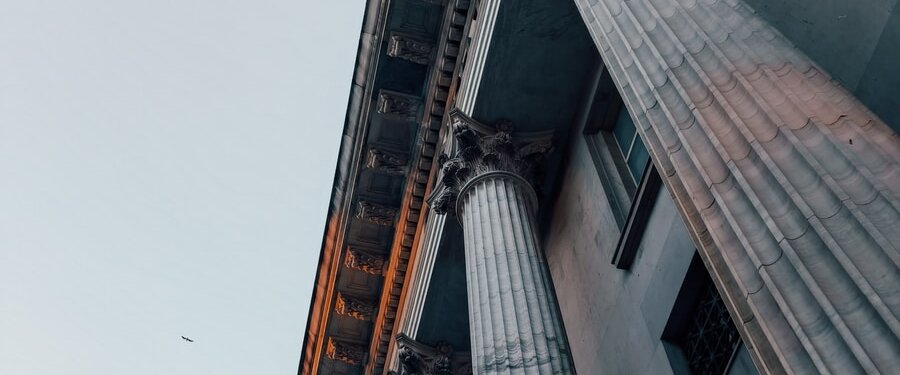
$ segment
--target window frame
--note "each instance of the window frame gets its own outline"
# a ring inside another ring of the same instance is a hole
[[[636,257],[641,240],[662,185],[662,181],[650,157],[642,175],[638,181],[632,175],[622,151],[612,132],[620,112],[625,106],[607,70],[603,68],[582,133],[584,137],[620,233],[611,261],[618,269],[628,270]],[[638,131],[634,136],[643,142]],[[639,126],[637,121],[632,117],[635,127]]]
[[[632,202],[630,210],[614,253],[612,262],[618,269],[629,269],[635,258],[642,238],[648,224],[650,215],[654,206],[662,185],[662,181],[651,160],[648,160],[648,164],[644,171],[640,184]]]

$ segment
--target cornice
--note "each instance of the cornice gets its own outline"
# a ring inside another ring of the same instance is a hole
[[[462,28],[466,20],[467,0],[452,1],[445,9],[440,37],[433,47],[419,35],[391,30],[392,44],[382,51],[389,29],[391,2],[372,0],[368,2],[359,44],[359,50],[328,213],[298,373],[313,374],[320,372],[321,358],[354,366],[365,366],[365,374],[382,373],[399,303],[407,278],[406,272],[419,225],[437,148],[438,134],[450,96],[450,87],[456,72],[456,61],[463,37]],[[390,58],[418,64],[427,63],[431,72],[424,100],[406,93],[380,90],[376,98],[374,88],[380,57],[383,53]],[[370,113],[390,121],[401,122],[418,122],[417,136],[409,154],[394,147],[383,148],[367,140],[370,129]],[[377,226],[394,228],[393,240],[386,259],[368,250],[346,245],[351,220]],[[366,199],[357,200],[359,186],[362,173],[381,175],[396,179],[406,177],[400,207]],[[380,278],[382,294],[374,306],[364,300],[338,290],[338,275],[351,270]],[[372,320],[371,342],[364,346],[340,335],[333,336],[330,319],[349,319],[360,321]],[[426,61],[429,52],[434,54],[434,61]]]
[[[375,327],[369,355],[371,359],[364,373],[371,374],[385,374],[390,351],[394,349],[392,339],[397,333],[397,318],[402,315],[402,305],[409,283],[411,263],[419,243],[426,216],[421,214],[425,209],[425,199],[429,194],[433,180],[434,168],[438,163],[435,156],[439,147],[440,129],[445,123],[447,108],[454,98],[460,66],[457,62],[465,52],[465,31],[469,18],[469,0],[452,0],[447,6],[442,24],[441,35],[436,49],[437,55],[431,73],[424,105],[426,115],[421,124],[415,150],[411,156],[411,167],[409,172],[398,224],[387,268],[379,315],[375,321]]]
[[[375,75],[375,67],[379,58],[378,51],[384,30],[386,29],[388,8],[384,2],[379,0],[370,0],[366,6],[358,49],[358,55],[354,70],[336,169],[317,270],[311,299],[298,370],[298,374],[304,375],[317,373],[317,369],[325,341],[325,333],[331,311],[331,304],[338,268],[342,263],[340,257],[348,221],[350,217],[351,204],[363,150],[362,143],[367,133],[370,101],[358,99],[371,97]]]

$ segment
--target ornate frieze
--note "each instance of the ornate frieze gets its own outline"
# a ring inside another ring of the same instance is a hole
[[[396,209],[373,203],[366,201],[359,201],[357,208],[356,218],[367,221],[378,225],[387,226],[392,226],[397,213]]]
[[[391,375],[468,375],[472,374],[471,364],[468,353],[454,353],[451,345],[444,343],[439,343],[435,348],[416,341],[400,333],[397,338],[399,370],[390,372]]]
[[[406,174],[408,160],[406,156],[401,154],[388,151],[370,148],[366,158],[366,167],[384,174],[400,176]]]
[[[419,110],[421,106],[421,100],[417,97],[386,90],[380,90],[377,102],[377,112],[387,117],[402,121],[415,122],[418,117]]]
[[[393,34],[390,39],[388,49],[388,55],[416,63],[426,65],[430,64],[433,54],[433,45],[428,41],[402,34]]]
[[[333,360],[344,362],[353,365],[359,365],[362,363],[365,356],[365,350],[362,346],[335,339],[329,336],[325,353],[327,357]]]
[[[359,270],[374,275],[382,275],[385,263],[385,258],[378,256],[363,251],[351,248],[348,248],[345,262],[345,266],[349,268]]]
[[[352,317],[359,320],[367,321],[371,321],[374,315],[375,307],[358,299],[346,296],[345,294],[339,292],[335,304],[335,312],[341,315]]]
[[[452,157],[442,154],[439,160],[442,166],[442,181],[444,188],[435,201],[434,208],[436,212],[441,213],[455,211],[457,195],[462,187],[473,178],[484,173],[495,171],[509,172],[523,178],[536,187],[542,174],[540,170],[544,157],[553,150],[551,139],[547,138],[536,141],[516,143],[511,135],[512,125],[506,121],[497,124],[495,133],[487,135],[477,130],[488,128],[458,111],[454,110],[450,115],[453,132],[457,147],[456,155]]]

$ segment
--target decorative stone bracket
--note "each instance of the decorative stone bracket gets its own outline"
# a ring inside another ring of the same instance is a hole
[[[442,154],[439,159],[442,169],[442,179],[443,187],[434,203],[433,209],[440,214],[455,211],[457,198],[461,188],[475,177],[488,172],[497,171],[509,172],[525,179],[536,189],[542,174],[541,167],[546,156],[553,150],[551,137],[525,142],[516,142],[512,136],[512,123],[503,120],[497,124],[492,135],[483,130],[491,129],[455,109],[450,112],[451,120],[451,127],[457,146],[454,157]]]
[[[429,41],[404,34],[395,33],[390,36],[388,51],[389,56],[403,59],[418,64],[427,65],[433,60],[433,51],[434,47]]]
[[[367,201],[359,201],[357,207],[357,212],[356,216],[357,218],[374,224],[384,226],[392,226],[397,213],[397,209],[390,207]]]
[[[387,90],[380,90],[378,97],[376,107],[377,112],[388,118],[398,121],[412,122],[416,122],[421,105],[421,99],[415,96]]]
[[[352,365],[361,365],[364,361],[366,355],[364,347],[358,344],[351,343],[329,337],[327,343],[325,356],[333,360],[343,362]]]
[[[398,153],[374,148],[370,148],[367,154],[365,164],[366,168],[373,170],[386,175],[401,176],[406,174],[407,170],[408,159],[405,155]]]
[[[349,268],[361,271],[374,275],[382,275],[384,270],[385,262],[384,257],[373,254],[353,248],[348,248],[344,264]]]
[[[339,292],[338,292],[335,304],[335,312],[339,314],[351,317],[360,320],[367,321],[371,321],[375,313],[375,307],[370,303],[365,302],[357,298],[351,297]]]

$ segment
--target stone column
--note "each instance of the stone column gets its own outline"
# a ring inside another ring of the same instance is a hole
[[[740,0],[575,0],[603,60],[636,123],[639,134],[651,151],[652,158],[699,243],[698,248],[712,258],[720,253],[739,286],[738,294],[752,313],[737,322],[757,321],[762,334],[755,349],[770,346],[788,373],[833,374],[894,373],[900,366],[900,233],[900,137]]]
[[[442,183],[446,189],[435,205],[437,213],[455,211],[463,226],[465,245],[473,369],[478,374],[571,374],[568,351],[543,257],[537,238],[535,226],[537,196],[531,182],[544,154],[550,150],[549,140],[518,145],[513,143],[508,127],[501,126],[493,135],[483,136],[473,129],[482,126],[460,113],[453,113],[453,124],[458,150],[454,158],[444,158]]]

